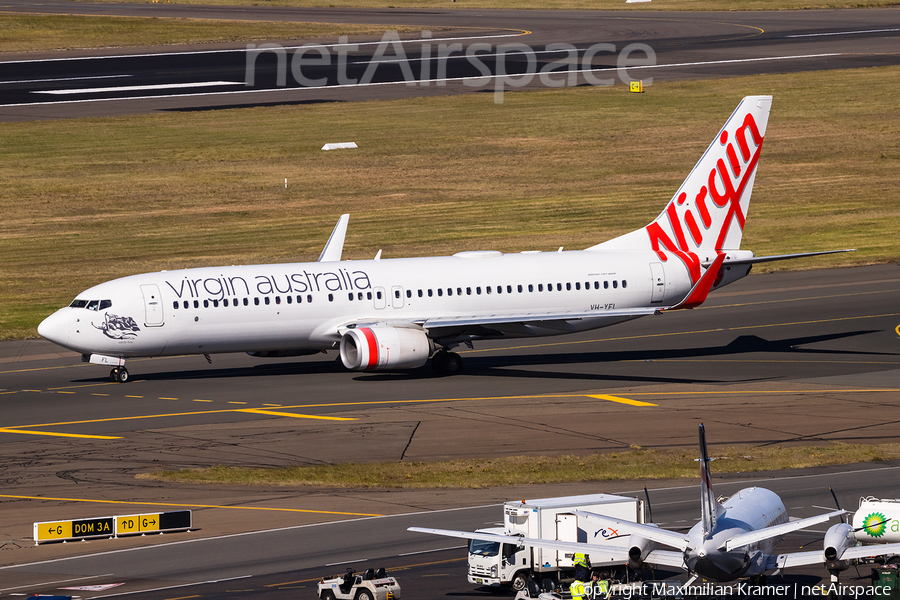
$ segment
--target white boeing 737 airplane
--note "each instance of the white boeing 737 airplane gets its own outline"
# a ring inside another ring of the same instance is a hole
[[[623,546],[595,543],[556,541],[504,535],[412,527],[409,531],[508,544],[521,548],[536,547],[589,554],[593,566],[625,564],[637,569],[646,564],[683,569],[693,576],[714,582],[730,582],[742,578],[754,578],[759,583],[767,572],[797,566],[821,564],[830,570],[835,581],[838,572],[847,568],[858,558],[893,556],[900,552],[900,543],[852,547],[855,541],[849,524],[831,526],[823,539],[823,550],[776,554],[773,549],[785,534],[820,524],[848,512],[841,510],[791,521],[780,497],[768,489],[756,487],[742,489],[726,500],[718,501],[712,489],[704,425],[699,424],[701,520],[687,532],[679,532],[583,511],[574,511],[582,527],[585,522],[618,532],[618,537],[629,537],[628,544]]]
[[[452,256],[382,260],[340,261],[349,215],[342,215],[317,262],[191,269],[135,275],[103,283],[82,292],[71,304],[46,318],[37,329],[41,337],[82,354],[85,361],[112,366],[110,379],[124,383],[129,377],[124,360],[134,357],[245,352],[255,356],[297,356],[339,347],[343,365],[352,370],[389,370],[421,367],[430,358],[438,374],[454,374],[463,366],[453,347],[475,340],[557,335],[604,327],[646,315],[701,305],[709,292],[748,275],[753,263],[830,253],[826,252],[760,257],[739,248],[772,100],[771,96],[745,97],[658,218],[643,228],[581,251],[503,253],[494,251],[462,252]]]

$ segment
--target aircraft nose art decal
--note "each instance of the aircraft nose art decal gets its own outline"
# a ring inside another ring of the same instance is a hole
[[[109,338],[118,340],[125,339],[132,339],[136,338],[140,329],[135,320],[131,317],[114,315],[110,313],[106,313],[104,322],[99,325],[95,323],[91,323],[95,328],[100,330]]]

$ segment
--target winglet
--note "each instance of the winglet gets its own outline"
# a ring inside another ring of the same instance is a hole
[[[718,276],[718,275],[726,256],[726,252],[718,251],[716,257],[710,266],[690,291],[688,295],[678,304],[665,310],[687,309],[691,309],[700,305],[705,301]]]
[[[344,214],[339,219],[330,237],[318,259],[318,262],[336,262],[341,260],[342,251],[345,239],[349,218],[349,214]]]

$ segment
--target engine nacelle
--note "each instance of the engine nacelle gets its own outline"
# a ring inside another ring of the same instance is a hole
[[[341,337],[340,348],[341,360],[345,367],[352,370],[383,370],[416,368],[425,364],[433,349],[433,344],[423,330],[419,329],[379,326],[377,327],[362,327],[349,330]]]
[[[824,538],[824,550],[825,566],[830,570],[844,570],[850,566],[849,561],[844,561],[840,559],[846,549],[855,545],[856,539],[852,525],[845,523],[842,523],[831,526],[827,531]]]
[[[658,547],[657,543],[635,534],[631,534],[628,553],[628,566],[633,569],[638,570],[642,568],[643,564],[650,552],[654,550]]]

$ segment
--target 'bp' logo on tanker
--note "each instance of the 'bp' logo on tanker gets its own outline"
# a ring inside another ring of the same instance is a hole
[[[870,536],[876,538],[883,536],[886,530],[886,525],[887,519],[883,514],[875,512],[877,513],[872,513],[865,517],[863,521],[863,530]]]

